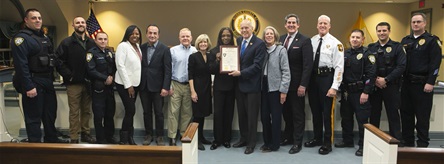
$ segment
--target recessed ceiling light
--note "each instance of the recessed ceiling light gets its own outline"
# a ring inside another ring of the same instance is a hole
[[[393,3],[395,1],[391,0],[387,0],[384,2],[389,3]]]

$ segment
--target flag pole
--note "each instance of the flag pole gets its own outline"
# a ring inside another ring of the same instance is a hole
[[[91,13],[92,7],[93,9],[93,3],[95,3],[91,0],[89,2],[89,11],[88,9],[89,14],[88,15],[92,14]]]

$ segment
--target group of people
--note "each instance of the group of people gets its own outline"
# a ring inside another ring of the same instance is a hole
[[[57,138],[54,123],[57,109],[52,72],[54,67],[63,77],[66,86],[70,111],[69,115],[71,143],[85,142],[107,144],[126,144],[135,145],[133,124],[136,107],[136,100],[138,93],[142,104],[145,129],[143,145],[149,145],[154,141],[159,145],[165,145],[163,104],[165,97],[169,96],[167,119],[167,137],[169,145],[174,146],[179,135],[183,135],[190,122],[198,122],[198,148],[204,151],[207,143],[212,151],[220,146],[237,148],[246,147],[244,154],[253,154],[257,141],[257,125],[259,112],[262,124],[264,144],[259,148],[263,152],[277,151],[281,146],[292,145],[289,154],[301,152],[305,127],[305,97],[307,93],[312,114],[314,137],[304,143],[305,147],[321,146],[318,154],[328,154],[332,151],[334,111],[336,98],[341,91],[342,141],[333,145],[338,148],[354,147],[353,134],[354,114],[358,123],[359,136],[357,156],[363,156],[363,124],[370,123],[379,127],[383,100],[389,121],[389,130],[391,135],[402,141],[400,146],[415,146],[414,130],[417,129],[417,147],[427,147],[429,139],[429,123],[433,100],[433,89],[441,61],[441,41],[425,31],[426,21],[424,13],[415,13],[411,19],[412,33],[399,42],[390,39],[391,24],[383,21],[376,26],[378,41],[364,47],[364,32],[356,28],[350,35],[350,48],[345,50],[343,44],[329,33],[331,26],[329,16],[320,15],[317,25],[318,34],[310,38],[299,32],[300,22],[298,15],[290,14],[285,17],[286,34],[280,36],[273,26],[266,26],[261,39],[253,33],[253,24],[247,19],[240,23],[241,36],[235,40],[232,29],[225,27],[218,32],[217,44],[213,47],[207,34],[198,35],[193,47],[191,30],[184,28],[179,31],[180,44],[169,48],[159,40],[160,30],[156,24],[149,24],[146,29],[147,43],[141,44],[141,31],[135,24],[128,27],[115,53],[107,49],[108,37],[105,32],[99,32],[93,40],[85,35],[85,18],[77,17],[73,20],[74,34],[62,41],[56,51],[41,30],[42,19],[38,9],[27,9],[24,20],[26,27],[15,36],[11,42],[15,68],[14,87],[21,93],[29,142],[41,142],[40,123],[44,125],[44,142],[67,142]],[[239,50],[240,69],[227,72],[220,72],[221,56],[221,46],[237,46]],[[114,139],[114,116],[115,112],[114,85],[122,101],[125,113],[120,132],[120,142]],[[204,119],[214,113],[214,141],[209,141],[203,136]],[[235,99],[238,110],[240,136],[239,141],[231,145]],[[92,107],[96,135],[95,139],[90,136],[89,121]],[[281,133],[281,117],[285,120],[285,130]],[[153,110],[154,114],[155,132],[153,128]]]

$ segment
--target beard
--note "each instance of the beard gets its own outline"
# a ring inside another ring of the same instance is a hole
[[[75,32],[78,33],[82,34],[85,33],[85,29],[84,26],[82,31],[80,28],[80,27],[76,28],[75,27]]]

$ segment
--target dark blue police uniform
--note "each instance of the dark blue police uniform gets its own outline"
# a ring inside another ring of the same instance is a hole
[[[13,84],[18,93],[22,93],[22,102],[25,120],[26,129],[29,141],[30,142],[41,142],[42,133],[40,128],[42,123],[44,128],[44,142],[61,142],[57,137],[57,132],[55,127],[55,123],[57,108],[57,102],[56,95],[53,83],[53,68],[55,64],[55,59],[53,54],[53,47],[49,39],[45,36],[41,30],[37,31],[26,28],[15,35],[11,42],[11,48],[14,61],[15,74],[13,80]],[[26,92],[31,90],[35,88],[37,92],[37,96],[31,98],[26,95]]]
[[[412,34],[403,38],[401,42],[406,50],[407,64],[401,91],[401,110],[400,108],[402,127],[402,135],[405,142],[405,146],[415,146],[414,140],[415,142],[414,130],[416,129],[418,138],[417,143],[417,147],[428,147],[429,143],[429,138],[430,118],[433,102],[433,91],[428,93],[423,91],[425,84],[434,85],[437,77],[442,58],[441,49],[442,44],[438,37],[426,32],[416,38]],[[415,122],[415,116],[416,118],[416,125]]]
[[[344,73],[343,80],[341,86],[342,98],[341,106],[345,106],[340,111],[342,119],[341,124],[343,130],[344,136],[343,134],[344,143],[353,143],[353,112],[355,113],[356,119],[358,123],[359,135],[359,142],[358,140],[359,149],[363,149],[363,145],[364,131],[363,124],[367,123],[370,116],[371,105],[369,101],[365,102],[364,104],[360,104],[360,98],[362,93],[370,94],[372,91],[374,86],[376,66],[373,64],[377,61],[374,55],[369,53],[364,47],[361,47],[357,49],[349,49],[345,51],[344,56]]]
[[[115,129],[114,124],[115,107],[114,88],[114,82],[110,85],[105,85],[105,82],[108,76],[114,76],[116,69],[114,58],[114,54],[106,48],[103,52],[99,47],[94,47],[89,50],[86,56],[87,64],[87,71],[90,81],[91,79],[92,101],[92,108],[94,115],[94,123],[96,134],[97,143],[115,143],[113,138]]]
[[[381,89],[382,88],[375,87],[375,91],[370,96],[370,102],[372,106],[370,121],[371,124],[379,128],[382,108],[382,101],[384,104],[389,124],[389,129],[390,135],[394,137],[399,140],[402,140],[401,125],[399,113],[400,99],[400,87],[402,74],[404,73],[406,65],[406,59],[405,52],[402,45],[398,42],[390,40],[384,45],[380,45],[379,41],[375,43],[369,45],[369,50],[372,54],[376,54],[376,63],[377,69],[376,73],[377,77],[383,77],[386,82],[386,87]]]

